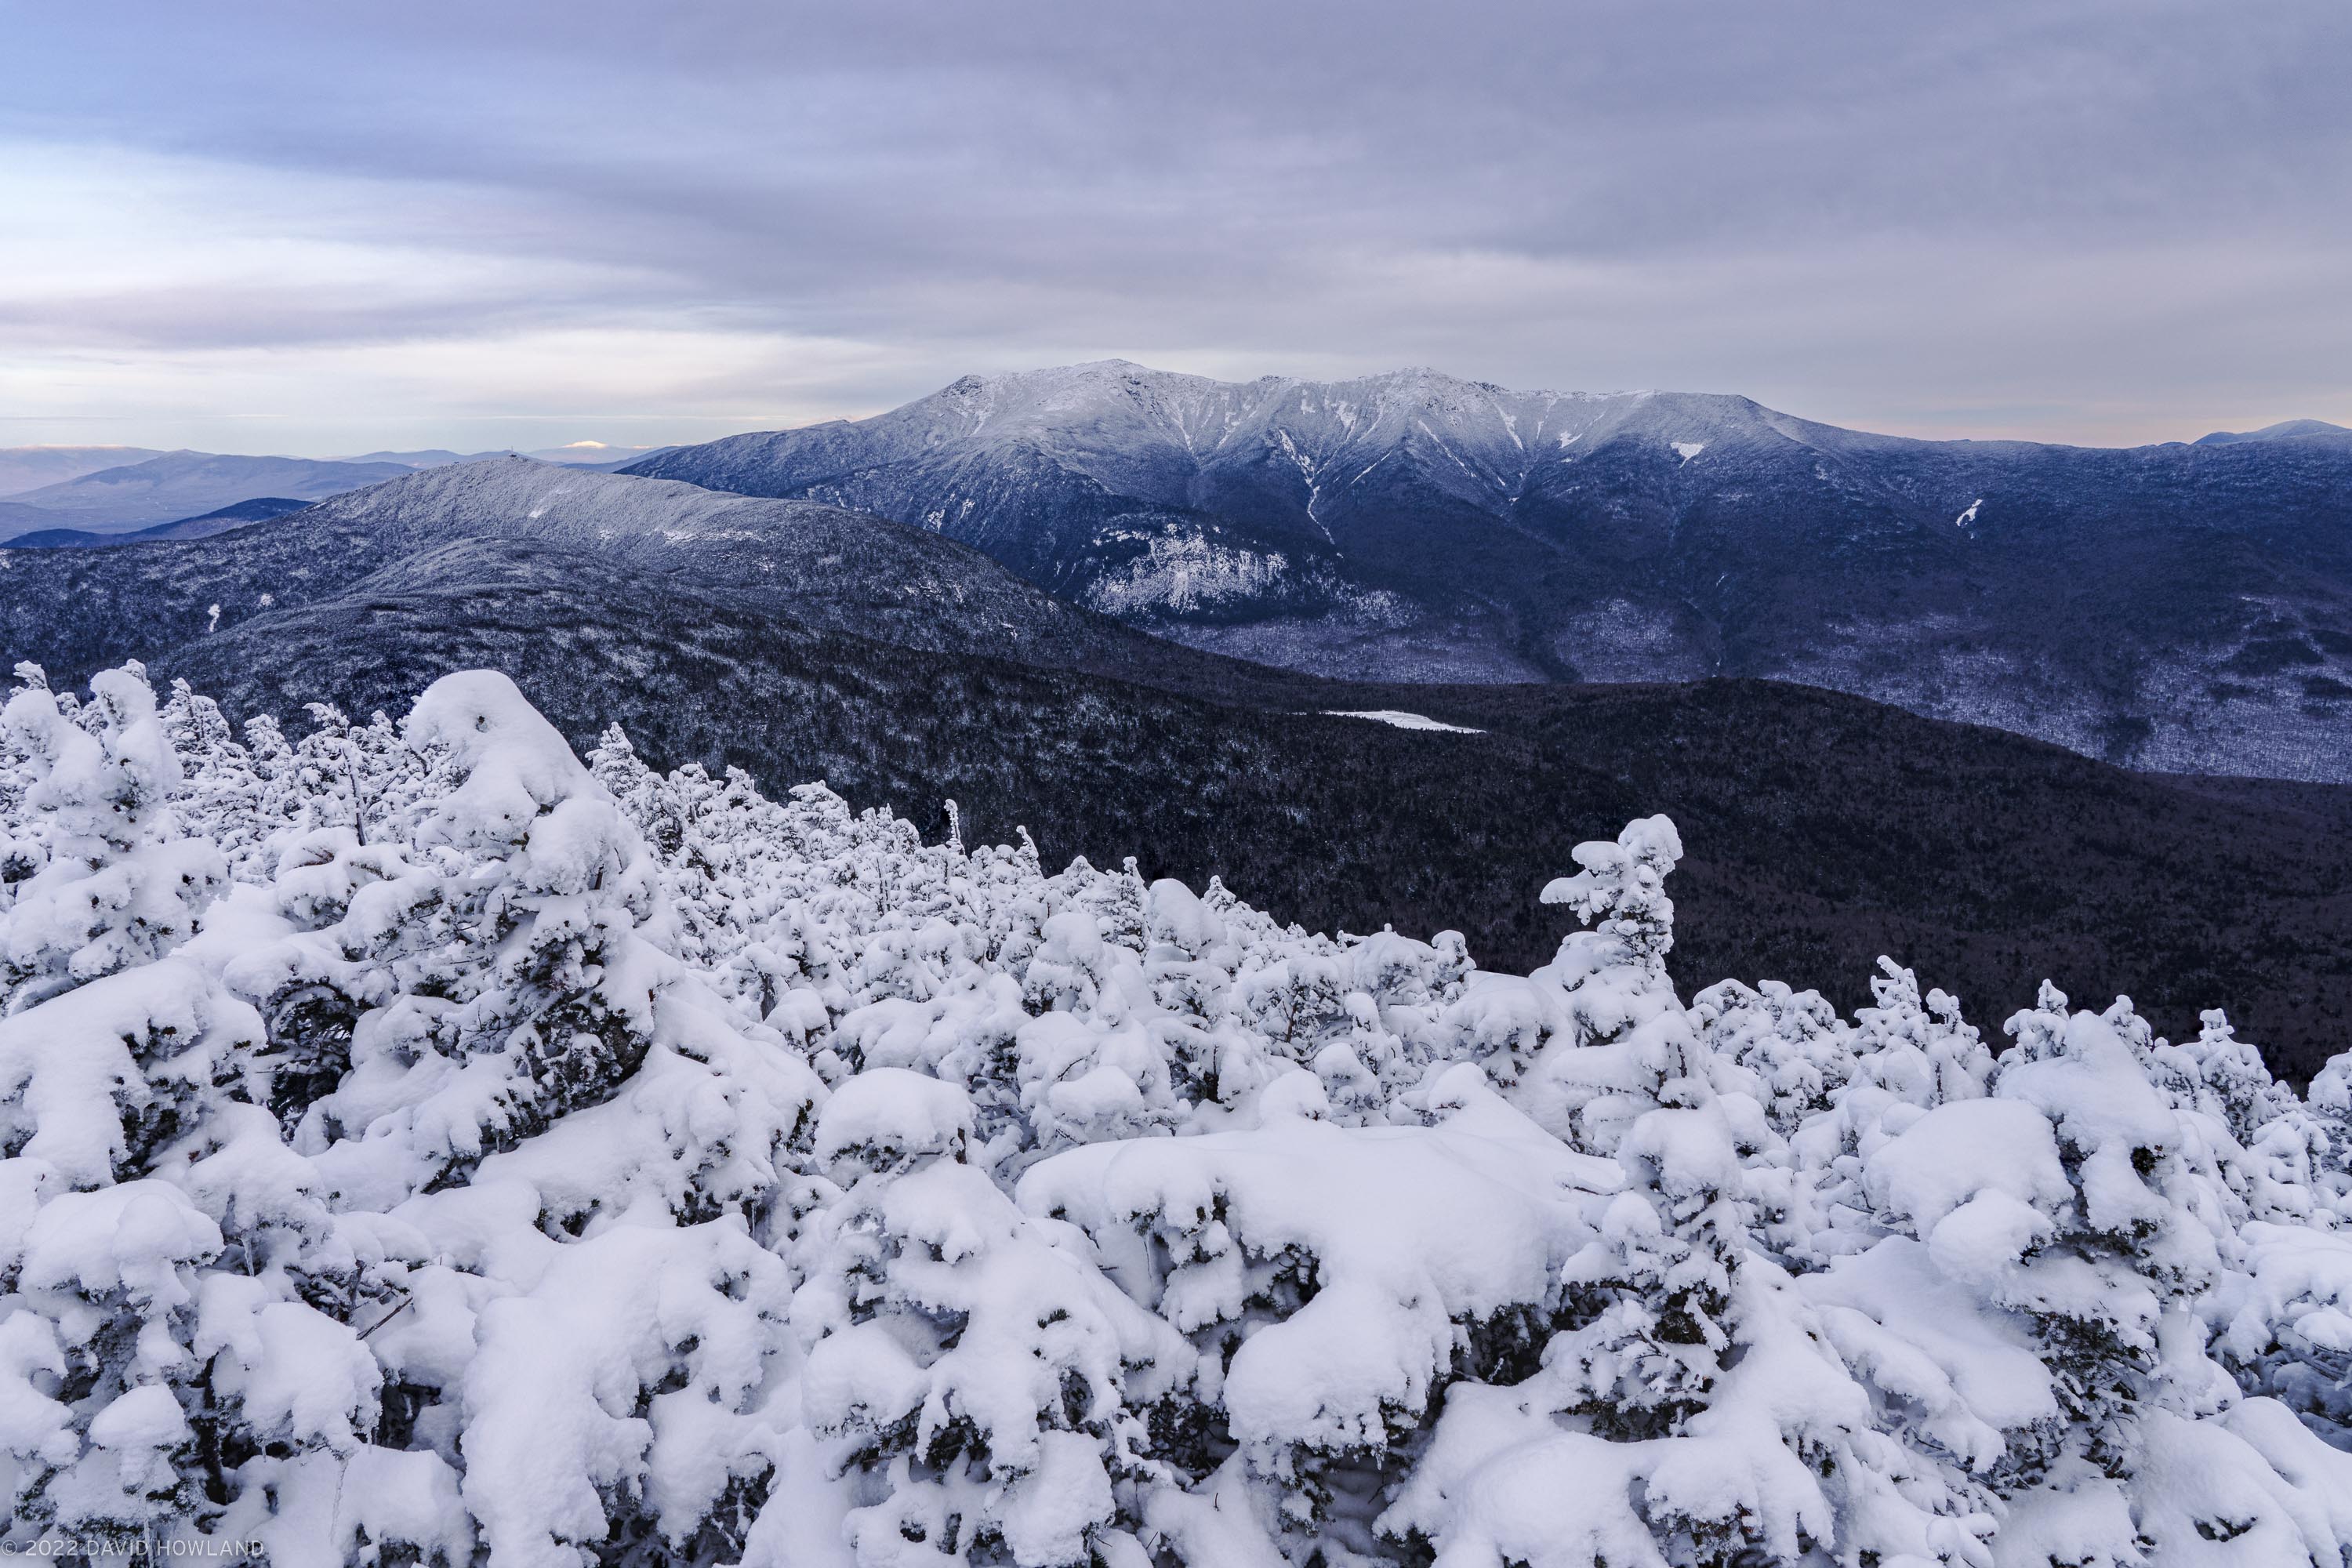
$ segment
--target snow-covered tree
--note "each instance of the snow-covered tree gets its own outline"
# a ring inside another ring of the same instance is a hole
[[[438,681],[399,724],[319,709],[297,741],[257,716],[241,731],[185,686],[160,710],[136,668],[100,675],[85,702],[26,667],[0,738],[0,1474],[8,1551],[55,1552],[96,1532],[186,1556],[257,1540],[279,1562],[526,1568],[1103,1563],[1106,1568],[1503,1568],[2342,1563],[2352,1537],[2352,1053],[2296,1096],[2218,1016],[2173,1046],[2126,1002],[2083,1014],[2045,985],[1998,1065],[1952,999],[1885,960],[1855,1019],[1786,983],[1719,983],[1684,1006],[1666,971],[1678,836],[1663,817],[1587,846],[1546,895],[1585,924],[1533,975],[1481,971],[1458,934],[1316,935],[1207,889],[1076,861],[1047,876],[1032,844],[928,843],[908,820],[806,784],[772,797],[740,770],[656,769],[612,730],[582,760],[499,675]]]
[[[1714,1091],[1696,1027],[1678,999],[1664,963],[1673,943],[1674,906],[1663,884],[1684,852],[1679,836],[1668,819],[1656,816],[1627,825],[1616,840],[1582,843],[1573,851],[1580,872],[1555,879],[1542,890],[1542,902],[1566,906],[1590,928],[1569,935],[1553,962],[1530,979],[1559,993],[1566,1024],[1552,1036],[1521,1090],[1522,1102],[1546,1125],[1591,1152],[1612,1154],[1631,1122],[1653,1109],[1702,1104]]]
[[[198,914],[226,879],[226,867],[216,847],[184,834],[174,805],[181,772],[142,673],[126,668],[95,677],[87,726],[68,716],[45,685],[27,684],[10,700],[0,720],[25,762],[19,819],[8,830],[11,895],[0,924],[0,1012],[17,1012],[79,984],[156,959],[193,933]]]
[[[812,1430],[831,1447],[830,1468],[853,1473],[847,1533],[860,1565],[924,1564],[943,1556],[1008,1561],[1025,1568],[1081,1564],[1118,1516],[1113,1484],[1151,1476],[1146,1412],[1191,1379],[1192,1347],[1105,1279],[1084,1247],[1059,1245],[965,1157],[972,1130],[971,1107],[956,1087],[899,1068],[873,1068],[843,1084],[819,1118],[814,1152],[841,1192],[812,1216],[798,1247],[794,1321],[809,1347],[802,1399]]]
[[[1725,980],[1697,994],[1691,1011],[1705,1047],[1719,1066],[1734,1069],[1726,1079],[1762,1105],[1775,1131],[1786,1135],[1828,1106],[1853,1072],[1857,1047],[1853,1032],[1817,992],[1794,993],[1783,982],[1765,981],[1759,989]]]
[[[1976,1029],[1962,1019],[1958,1001],[1940,990],[1930,990],[1923,999],[1916,973],[1882,956],[1871,985],[1876,1006],[1858,1010],[1852,1045],[1857,1072],[1892,1099],[1925,1109],[1954,1100],[1975,1098],[1987,1093],[1995,1060]]]

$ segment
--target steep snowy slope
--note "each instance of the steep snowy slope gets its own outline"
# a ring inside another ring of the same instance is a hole
[[[1731,395],[1517,393],[1418,370],[1343,383],[1222,383],[1111,362],[1024,374],[969,378],[888,415],[678,448],[631,469],[747,494],[816,498],[933,528],[984,550],[1034,582],[1163,635],[1276,664],[1397,679],[1661,679],[1732,673],[1811,681],[1943,716],[1990,721],[2136,766],[2310,778],[2352,777],[2352,444],[2315,437],[2116,450],[1892,438],[1812,424]]]

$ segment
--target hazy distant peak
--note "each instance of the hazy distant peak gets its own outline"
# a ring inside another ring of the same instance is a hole
[[[327,460],[357,463],[392,463],[418,468],[476,460],[497,454],[487,453],[463,454],[448,449],[435,448],[414,450],[381,450],[348,456],[339,456]]]
[[[110,445],[79,446],[55,444],[41,444],[0,448],[0,496],[12,496],[105,469],[136,463],[168,455],[161,449]]]
[[[162,449],[151,449],[116,444],[82,445],[50,443],[36,443],[17,447],[0,448],[0,458],[34,454],[76,454],[82,453],[110,455],[141,452],[160,456]]]
[[[560,464],[609,467],[636,461],[665,448],[647,446],[622,446],[593,440],[579,440],[554,447],[519,452],[511,448],[496,448],[467,453],[442,448],[410,450],[384,450],[330,460],[353,463],[385,462],[418,468],[481,462],[519,455]]]
[[[226,505],[258,497],[279,497],[311,500],[406,472],[406,464],[366,463],[181,450],[150,456],[137,461],[105,467],[22,492],[10,499],[15,505],[38,510],[59,526],[110,532],[192,518]]]
[[[2312,437],[2352,437],[2351,428],[2315,419],[2305,418],[2281,422],[2255,430],[2244,432],[2216,431],[2199,438],[2195,445],[2203,446],[2290,440]]]

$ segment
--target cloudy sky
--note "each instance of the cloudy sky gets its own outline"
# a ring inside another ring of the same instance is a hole
[[[1419,363],[1518,387],[1731,390],[1831,422],[1908,433],[2131,443],[2307,416],[2352,423],[2352,16],[2343,0],[1918,5],[1766,0],[1528,5],[737,4],[27,4],[0,0],[0,445],[109,442],[327,454],[376,447],[670,442],[883,409],[963,374],[1113,356],[1228,376],[1353,373]]]

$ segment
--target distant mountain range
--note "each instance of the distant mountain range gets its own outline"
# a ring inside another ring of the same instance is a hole
[[[1880,952],[1893,952],[1993,1020],[2029,1001],[2044,968],[2087,997],[2126,988],[2164,1029],[2194,1031],[2188,1007],[2222,1003],[2284,1069],[2306,1069],[2341,1044],[2352,985],[2352,790],[2131,773],[2031,741],[1794,685],[1722,679],[1686,685],[1413,687],[1338,681],[1243,663],[1159,639],[1056,598],[940,533],[801,500],[747,499],[654,479],[570,471],[517,459],[415,471],[266,523],[208,538],[90,550],[0,550],[0,660],[40,659],[60,682],[131,656],[221,697],[235,716],[271,710],[298,724],[306,700],[394,709],[437,674],[481,665],[505,668],[579,746],[616,718],[656,764],[742,765],[771,791],[822,776],[861,806],[888,804],[936,835],[951,797],[973,836],[1001,840],[1025,823],[1049,858],[1138,857],[1147,876],[1221,877],[1256,903],[1321,928],[1462,929],[1484,963],[1518,970],[1549,958],[1565,921],[1534,897],[1578,843],[1647,810],[1672,813],[1691,852],[1677,876],[1675,972],[1686,982],[1804,969],[1852,1008]]]
[[[2214,432],[2200,438],[2196,444],[2204,446],[2291,440],[2322,440],[2352,442],[2352,429],[2316,419],[2299,419],[2279,423],[2251,432]]]
[[[1111,362],[962,381],[887,415],[675,448],[625,470],[738,493],[824,501],[927,528],[977,547],[1036,584],[1140,627],[1200,647],[1307,671],[1411,681],[1643,681],[1732,675],[1810,682],[1943,717],[1990,723],[2144,769],[2352,779],[2352,436],[2315,420],[2129,450],[1897,438],[1821,426],[1727,395],[1520,393],[1421,370],[1343,382],[1222,382]]]
[[[442,450],[373,453],[348,458],[315,459],[120,447],[31,447],[0,450],[0,542],[33,537],[44,547],[74,547],[93,542],[83,535],[130,536],[218,519],[229,509],[291,500],[304,504],[420,468],[506,458],[516,455],[504,451],[461,454]],[[567,466],[608,469],[643,459],[667,448],[614,447],[586,440],[527,455]],[[289,508],[281,506],[238,521],[281,514]]]
[[[0,498],[78,478],[85,474],[131,465],[166,455],[163,450],[128,447],[47,445],[0,448]]]
[[[619,447],[590,439],[553,447],[522,450],[504,448],[465,453],[438,448],[406,451],[379,451],[335,460],[358,463],[394,462],[415,469],[520,456],[565,466],[613,470],[670,449],[665,447]]]
[[[272,497],[313,500],[412,471],[404,466],[384,463],[345,463],[314,459],[183,452],[167,453],[131,464],[97,470],[8,497],[4,521],[10,535],[32,531],[18,521],[28,515],[38,515],[44,526],[110,534],[198,516],[237,502]]]
[[[288,498],[262,497],[235,503],[201,515],[144,528],[108,533],[69,529],[43,529],[5,539],[7,549],[99,548],[156,541],[204,538],[284,516],[309,507],[313,502]]]

